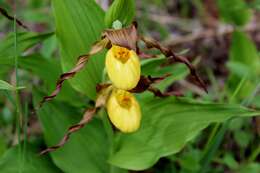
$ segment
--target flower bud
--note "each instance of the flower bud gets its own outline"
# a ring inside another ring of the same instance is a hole
[[[118,128],[121,131],[127,133],[133,132],[137,130],[139,128],[141,119],[141,113],[139,104],[135,98],[134,95],[127,91],[119,89],[114,89],[109,98],[106,105],[108,114],[109,117],[114,126]]]
[[[141,70],[140,63],[139,59],[135,51],[122,47],[114,45],[113,45],[111,49],[107,52],[106,59],[106,67],[108,75],[113,84],[116,88],[127,90],[133,89],[137,84],[139,82]]]

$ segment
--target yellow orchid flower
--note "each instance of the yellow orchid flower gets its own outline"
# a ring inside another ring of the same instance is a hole
[[[140,125],[141,117],[141,112],[139,104],[135,98],[134,95],[127,91],[119,89],[114,89],[111,94],[107,102],[106,106],[108,114],[109,117],[114,126],[118,128],[121,131],[127,133],[133,132],[139,129]]]
[[[135,52],[135,51],[122,47],[115,45],[113,45],[111,49],[107,52],[106,59],[106,67],[108,75],[113,84],[116,88],[127,90],[133,89],[138,83],[140,76],[141,70],[139,58]]]

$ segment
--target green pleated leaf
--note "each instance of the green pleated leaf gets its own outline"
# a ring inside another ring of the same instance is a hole
[[[44,58],[39,54],[31,54],[33,55],[26,56],[22,56],[18,57],[19,61],[19,68],[30,72],[38,77],[43,80],[48,92],[52,92],[55,88],[56,82],[61,73],[62,73],[61,66],[56,59],[48,59]],[[76,91],[70,86],[68,82],[65,82],[62,88],[61,92],[57,97],[57,99],[70,102],[74,105],[80,105],[83,103],[82,102],[79,98]],[[3,58],[1,59],[0,63],[4,64],[6,65],[1,65],[0,67],[6,71],[10,70],[10,69],[13,65],[14,57],[10,56],[11,57]],[[14,90],[15,88],[14,86],[10,86],[10,84],[7,84],[2,81],[0,83],[0,89],[10,90]],[[18,89],[22,89],[25,87],[18,87]]]
[[[221,16],[225,22],[233,24],[240,26],[242,26],[249,22],[250,19],[252,15],[252,12],[247,5],[244,0],[218,0],[217,3],[220,13]]]
[[[62,72],[61,66],[57,60],[53,58],[52,59],[48,59],[44,58],[39,54],[31,54],[33,55],[26,56],[22,56],[18,57],[19,64],[18,64],[20,69],[28,71],[39,78],[44,81],[44,87],[46,87],[48,92],[52,92],[55,88],[56,82]],[[59,94],[56,99],[58,99],[64,101],[69,102],[73,105],[83,106],[81,105],[84,104],[81,99],[79,99],[78,93],[70,86],[68,82],[65,82],[60,93]],[[10,70],[11,67],[12,69],[13,63],[13,57],[12,57],[5,59],[4,62],[0,62],[6,65],[1,65],[0,67],[6,71]],[[11,90],[15,90],[15,87],[3,81],[0,81],[0,89]],[[25,87],[19,87],[16,89],[22,89]]]
[[[198,103],[191,101],[174,99],[174,97],[170,97],[162,99],[152,97],[142,102],[141,106],[143,115],[141,128],[136,133],[130,134],[119,134],[115,142],[114,153],[109,162],[119,167],[134,170],[142,170],[150,167],[157,162],[159,158],[179,152],[183,148],[185,144],[199,134],[200,131],[205,128],[211,123],[216,122],[222,122],[232,117],[239,116],[252,116],[259,115],[260,113],[242,107],[237,105],[202,103]]]
[[[38,34],[36,33],[28,32],[24,32],[22,33],[17,33],[17,51],[18,53],[22,53],[28,49],[36,45],[37,44],[53,35],[53,33]],[[14,63],[14,34],[9,34],[4,40],[0,42],[0,65],[4,64],[7,65],[13,65]]]
[[[33,54],[29,56],[19,57],[19,68],[26,70],[30,72],[39,78],[44,81],[44,87],[46,87],[48,92],[52,92],[55,88],[56,82],[61,73],[62,73],[61,66],[56,59],[52,58],[53,59],[47,59],[38,54]],[[68,102],[73,105],[82,106],[84,103],[80,98],[77,92],[70,86],[68,82],[65,82],[60,93],[59,94],[56,99]]]
[[[7,73],[14,65],[14,34],[10,34],[0,42],[0,76],[2,76],[2,78],[5,78]],[[39,43],[54,35],[52,34],[54,33],[47,33],[41,34],[30,32],[24,32],[20,33],[17,33],[17,48],[18,56],[25,53],[26,51],[27,50],[33,47]]]
[[[1,157],[0,162],[0,167],[1,173],[37,173],[61,173],[61,171],[52,163],[50,158],[47,156],[39,156],[38,151],[36,146],[32,145],[27,145],[27,147],[25,153],[23,153],[23,157],[22,158],[20,154],[19,156],[19,150],[18,146],[11,148]],[[23,160],[23,162],[21,158],[25,159]]]
[[[59,168],[65,172],[72,173],[84,173],[88,172],[95,173],[108,173],[109,167],[107,160],[109,147],[107,138],[101,121],[95,118],[82,129],[72,135],[70,139],[65,145],[65,146],[56,151],[51,153],[51,156],[54,162]],[[52,146],[58,143],[62,138],[66,131],[68,127],[78,122],[81,118],[83,113],[77,109],[64,103],[52,101],[47,103],[40,109],[38,113],[39,117],[42,127],[46,144],[49,146]],[[38,103],[42,99],[42,95],[37,92],[34,92],[34,102],[36,107]]]
[[[92,44],[97,41],[101,38],[101,33],[104,28],[104,13],[101,8],[97,5],[95,1],[91,0],[53,0],[52,2],[56,25],[56,33],[58,41],[60,46],[61,52],[61,61],[64,73],[68,71],[74,67],[78,58],[80,55],[88,53]],[[100,83],[103,71],[104,65],[104,52],[95,56],[91,57],[84,69],[80,72],[72,79],[70,80],[72,87],[81,92],[85,94],[92,99],[95,99],[96,95],[96,91],[95,88],[97,83]]]
[[[107,12],[105,17],[105,21],[106,27],[110,28],[112,25],[114,21],[119,20],[123,25],[124,26],[128,26],[132,22],[135,15],[135,1],[133,0],[114,0],[113,4],[111,6]]]
[[[56,82],[61,72],[61,68],[57,60],[53,59],[48,59],[44,58],[39,54],[33,54],[29,56],[19,57],[19,67],[22,69],[32,72],[32,74],[33,74],[39,77],[45,81],[47,85],[55,85]],[[54,88],[53,86],[52,89]]]

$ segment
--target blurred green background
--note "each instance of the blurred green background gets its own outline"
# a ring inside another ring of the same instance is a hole
[[[158,84],[159,88],[168,92],[178,91],[188,98],[195,98],[202,101],[209,101],[219,103],[234,103],[256,109],[260,109],[260,0],[254,0],[137,0],[136,5],[136,14],[135,19],[139,25],[139,31],[144,35],[152,37],[171,48],[176,52],[187,57],[192,61],[202,78],[206,83],[209,93],[207,94],[200,88],[196,84],[187,71],[182,65],[173,65],[176,70],[172,72],[172,65],[166,66],[158,59],[158,63],[163,64],[159,69],[156,62],[148,63],[142,72],[153,75],[160,75],[170,71],[174,76],[162,85]],[[188,144],[177,154],[161,158],[153,167],[139,172],[150,173],[173,173],[178,172],[183,173],[198,172],[227,173],[231,172],[248,173],[260,173],[260,117],[253,118],[234,118],[222,124],[212,124]],[[58,41],[53,33],[55,29],[55,23],[50,0],[16,0],[16,16],[29,28],[30,32],[18,27],[18,53],[27,58],[19,60],[19,86],[26,86],[26,90],[21,95],[22,103],[27,105],[27,110],[22,110],[29,114],[26,127],[28,132],[27,138],[37,146],[44,148],[42,141],[42,130],[35,114],[31,113],[33,109],[32,91],[36,88],[48,92],[52,90],[58,76],[62,72],[59,61]],[[12,146],[18,143],[19,134],[15,131],[15,102],[7,91],[3,90],[0,94],[0,158]],[[13,68],[13,22],[0,15],[0,79],[13,84],[15,76]],[[81,95],[75,96],[76,91],[67,84],[58,99],[77,107],[78,111],[83,109],[85,103],[90,101]],[[14,14],[14,0],[0,0],[0,7],[8,11],[10,15]],[[96,0],[105,11],[113,1],[106,0]],[[10,156],[6,155],[0,163],[0,168],[7,170],[1,164],[15,157],[9,153]],[[41,162],[54,167],[47,158],[43,158]],[[30,164],[37,165],[33,160],[33,156]],[[61,172],[55,167],[54,172]],[[45,173],[50,170],[41,170]],[[12,166],[17,166],[15,161]]]

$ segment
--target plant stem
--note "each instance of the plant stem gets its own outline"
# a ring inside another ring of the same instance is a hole
[[[110,123],[107,115],[104,109],[102,109],[101,111],[100,109],[101,115],[101,116],[103,124],[104,127],[108,137],[109,149],[109,157],[113,154],[114,142],[114,132],[112,127]],[[108,172],[113,173],[114,171],[114,169],[117,169],[112,165],[110,165],[110,171]]]
[[[216,123],[212,129],[211,133],[210,133],[209,137],[205,146],[204,153],[203,155],[207,152],[210,147],[211,142],[215,136],[218,131],[221,124],[220,123]]]
[[[100,109],[101,115],[101,116],[105,130],[107,134],[108,138],[109,145],[110,147],[110,152],[108,153],[112,154],[113,152],[113,143],[114,133],[112,127],[110,123],[107,115],[104,109],[102,109],[101,111]]]
[[[18,170],[19,168],[19,173],[23,172],[22,171],[21,165],[22,155],[21,138],[21,134],[22,118],[21,105],[19,93],[19,90],[16,89],[14,92],[15,96],[16,114],[16,133],[18,136],[18,143],[19,151],[18,156],[19,162]],[[17,32],[16,15],[16,1],[14,1],[14,21],[13,25],[14,35],[14,59],[15,77],[15,87],[17,88],[19,85],[18,66],[18,62],[17,49]]]
[[[25,158],[26,154],[27,140],[27,129],[28,113],[28,102],[25,103],[24,116],[24,123],[23,125],[24,139],[22,151],[23,153],[22,157],[23,155],[22,160],[22,171],[24,166],[24,165],[26,157]]]
[[[201,160],[202,167],[201,168],[200,173],[203,173],[208,172],[210,161],[211,163],[212,158],[215,154],[221,143],[226,131],[228,127],[228,125],[230,121],[229,120],[223,123],[223,124],[217,132],[214,137],[210,142],[210,144],[207,150],[205,150],[205,153],[202,159]],[[216,127],[217,125],[219,126],[221,124],[217,124]]]

